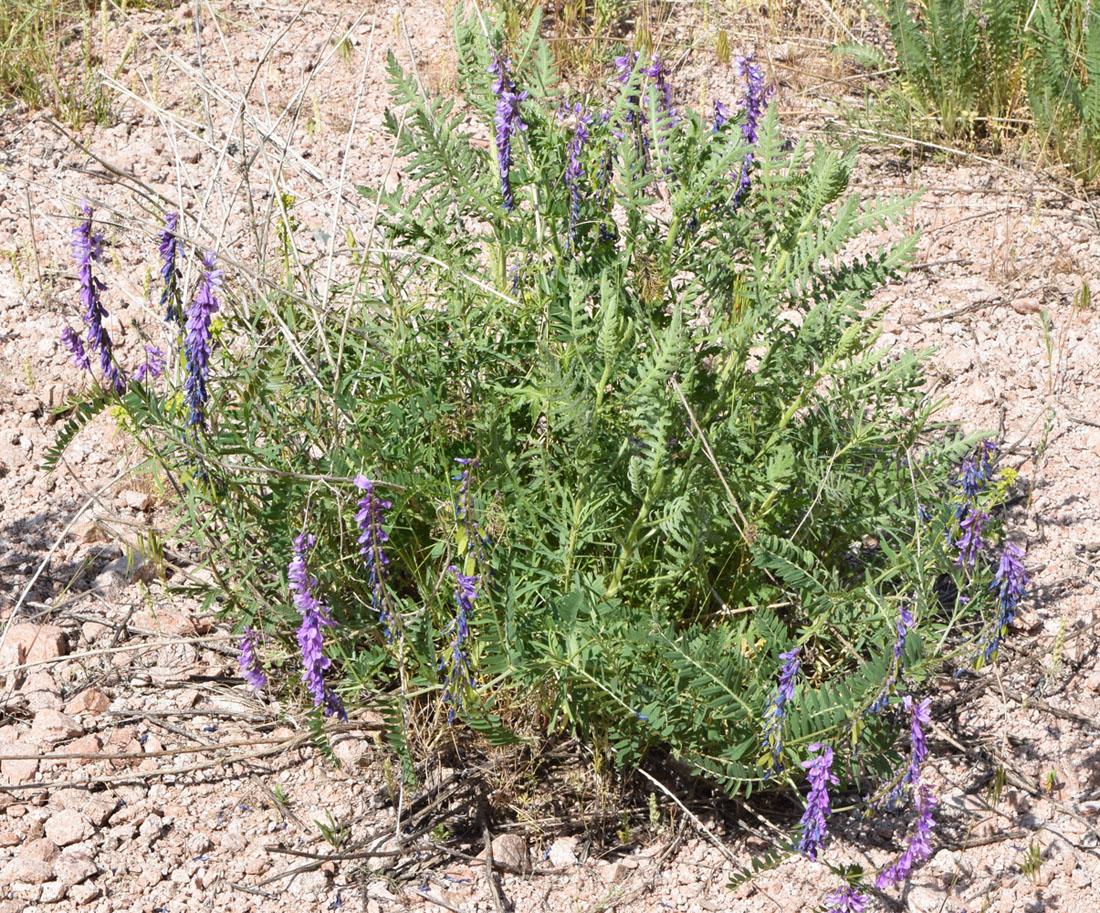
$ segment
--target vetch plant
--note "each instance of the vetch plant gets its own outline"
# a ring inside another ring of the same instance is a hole
[[[458,23],[459,83],[469,108],[423,95],[418,83],[389,59],[393,106],[383,119],[406,166],[395,190],[360,189],[378,210],[376,239],[350,235],[353,273],[325,279],[324,307],[308,267],[293,288],[281,263],[267,263],[272,288],[242,305],[208,253],[185,321],[183,389],[131,389],[122,400],[162,469],[179,477],[181,528],[217,559],[226,614],[243,629],[242,673],[275,689],[303,681],[315,723],[363,700],[383,704],[404,757],[445,740],[464,753],[476,738],[495,745],[569,732],[625,768],[664,752],[736,795],[808,784],[806,813],[791,851],[822,854],[831,797],[860,771],[893,788],[899,742],[910,732],[909,770],[922,762],[926,704],[911,700],[900,736],[891,708],[948,662],[973,662],[1009,622],[1027,582],[1004,545],[1010,474],[936,418],[920,354],[882,345],[874,291],[906,268],[914,239],[855,256],[855,241],[898,220],[911,200],[869,201],[848,193],[853,154],[784,137],[761,64],[745,60],[746,100],[701,114],[676,105],[676,83],[662,60],[624,53],[605,93],[576,98],[561,88],[536,26],[508,43],[494,24]],[[987,515],[957,564],[968,515]],[[489,150],[467,126],[472,115],[496,136]],[[955,483],[967,454],[975,461],[971,488]],[[934,798],[916,789],[925,834]],[[200,438],[204,474],[191,471]],[[224,321],[214,347],[213,314]]]

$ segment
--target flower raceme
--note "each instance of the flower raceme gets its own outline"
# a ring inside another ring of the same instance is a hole
[[[193,428],[207,430],[207,411],[209,362],[212,344],[211,323],[213,314],[219,310],[219,303],[215,292],[221,285],[222,271],[216,268],[216,254],[212,251],[206,254],[203,261],[204,269],[194,301],[187,312],[185,346],[187,361],[187,379],[185,385],[185,398],[190,410],[189,423]]]
[[[864,913],[867,903],[867,898],[854,886],[848,886],[836,890],[827,895],[825,899],[827,906],[825,913]]]
[[[807,796],[806,807],[801,820],[802,833],[799,844],[799,851],[810,859],[815,861],[826,834],[826,820],[832,812],[827,787],[840,783],[832,771],[834,756],[832,748],[821,743],[816,743],[810,746],[810,751],[821,751],[817,757],[803,762],[811,788]]]
[[[176,211],[165,216],[165,228],[158,234],[159,250],[162,261],[160,273],[164,286],[161,299],[161,306],[165,313],[165,318],[168,322],[183,321],[183,316],[180,304],[180,289],[179,285],[180,269],[178,258],[183,246],[177,235],[179,215]]]
[[[323,628],[335,626],[328,609],[315,593],[318,583],[308,572],[307,559],[315,544],[316,536],[304,532],[294,539],[293,556],[288,568],[288,575],[293,601],[302,618],[297,634],[303,668],[302,679],[313,698],[315,707],[323,707],[326,716],[337,714],[342,718],[346,717],[342,702],[332,689],[326,684],[324,676],[332,664],[330,659],[323,654]]]
[[[997,628],[985,652],[987,661],[997,649],[1001,638],[1015,617],[1017,606],[1025,594],[1030,581],[1023,563],[1024,551],[1007,539],[1002,546],[1002,552],[994,578],[989,588],[997,591],[999,608]]]
[[[514,207],[515,203],[510,182],[510,173],[513,162],[512,139],[519,132],[528,129],[520,117],[520,103],[529,97],[529,93],[525,90],[517,92],[509,74],[511,63],[507,58],[496,55],[488,68],[488,72],[496,77],[492,85],[492,89],[497,98],[495,118],[498,165],[503,206],[509,213]]]
[[[257,652],[259,637],[257,632],[250,628],[245,628],[239,639],[239,655],[238,660],[239,666],[246,683],[256,690],[262,690],[268,683]]]
[[[385,584],[389,562],[383,546],[390,540],[383,526],[386,511],[392,508],[392,503],[378,496],[373,482],[360,473],[353,482],[364,494],[357,506],[356,521],[360,530],[359,542],[360,554],[364,557],[372,593],[372,603],[379,616],[379,620],[383,626],[387,640],[391,640],[402,633],[396,629],[397,619],[390,607]]]
[[[778,655],[783,662],[775,694],[764,711],[764,741],[773,756],[769,775],[782,769],[782,722],[786,714],[785,706],[793,697],[795,679],[800,668],[799,647]]]
[[[917,819],[913,832],[905,849],[897,860],[876,877],[876,887],[880,890],[884,890],[907,879],[915,866],[927,859],[931,853],[931,833],[934,824],[932,814],[938,802],[926,785],[921,785],[918,790],[916,803]]]
[[[101,234],[93,232],[93,208],[85,201],[80,210],[84,217],[72,233],[72,254],[77,263],[80,282],[80,298],[87,331],[86,341],[90,353],[99,355],[99,362],[104,378],[118,392],[125,391],[126,379],[113,360],[113,343],[104,323],[108,314],[101,302],[100,293],[107,286],[93,274],[92,264],[102,259],[103,239]],[[80,358],[75,347],[66,342],[79,366],[88,362],[88,357]]]

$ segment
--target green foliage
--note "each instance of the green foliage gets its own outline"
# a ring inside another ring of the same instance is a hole
[[[878,111],[918,137],[935,136],[954,141],[986,137],[998,144],[1006,135],[1030,129],[1039,148],[1067,167],[1073,178],[1092,185],[1100,175],[1100,15],[1087,0],[973,0],[874,0],[874,5],[889,26],[897,71]],[[887,62],[877,48],[857,44],[837,46],[834,50],[868,67],[881,68]]]
[[[497,150],[481,148],[467,126],[471,110],[491,126],[495,103],[484,74],[501,35],[458,21],[459,76],[469,107],[425,97],[391,57],[389,69],[395,108],[384,115],[407,179],[391,193],[361,188],[379,206],[377,246],[354,246],[359,276],[327,291],[323,314],[310,281],[226,310],[210,384],[210,433],[194,437],[158,399],[127,399],[164,466],[183,475],[181,523],[231,581],[224,609],[233,618],[283,638],[291,655],[297,617],[286,588],[292,538],[305,528],[318,537],[309,565],[338,625],[326,633],[346,699],[383,690],[382,711],[402,758],[447,734],[450,715],[493,745],[564,729],[607,745],[620,765],[637,764],[650,750],[670,751],[729,790],[746,795],[789,776],[768,778],[761,720],[775,690],[780,653],[799,646],[804,668],[784,721],[784,756],[791,772],[812,742],[834,740],[839,753],[860,744],[860,763],[877,772],[889,766],[894,730],[870,708],[896,688],[895,629],[903,605],[917,617],[903,654],[906,677],[918,683],[955,650],[969,660],[995,619],[986,567],[969,574],[952,562],[958,520],[947,484],[968,442],[947,440],[925,393],[921,356],[880,344],[881,311],[868,304],[875,290],[903,269],[914,248],[911,238],[856,257],[849,249],[862,234],[895,223],[911,200],[867,201],[846,192],[855,156],[804,141],[789,146],[771,109],[750,152],[736,117],[717,129],[689,110],[672,117],[639,65],[597,115],[600,99],[584,99],[592,114],[575,196],[565,178],[574,124],[562,118],[553,60],[533,28],[506,49],[517,86],[531,92],[519,107],[526,129],[513,135],[513,213],[502,208]],[[354,476],[364,472],[388,500],[388,575],[381,585],[399,635],[388,641],[379,617],[379,592],[359,553]],[[468,639],[456,645],[457,574],[479,575]],[[446,681],[461,646],[475,678],[469,687]],[[942,598],[943,581],[953,581],[959,596]],[[283,212],[287,249],[295,222]],[[740,187],[745,162],[752,187]]]
[[[1037,0],[1027,35],[1029,46],[1027,81],[1028,97],[1037,135],[1041,145],[1067,166],[1075,179],[1091,185],[1100,177],[1100,12],[1083,0]]]
[[[892,99],[905,121],[918,135],[935,134],[954,140],[986,135],[998,140],[1008,129],[1022,102],[1021,38],[1030,6],[1028,0],[925,0],[917,5],[907,0],[874,0],[874,5],[887,22],[895,50],[897,71]],[[873,49],[858,47],[838,49],[866,63]]]

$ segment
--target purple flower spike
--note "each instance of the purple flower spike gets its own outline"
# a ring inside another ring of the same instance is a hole
[[[100,366],[105,379],[119,394],[125,390],[126,382],[124,376],[113,361],[113,343],[104,323],[108,313],[101,303],[100,292],[106,288],[105,284],[93,275],[92,263],[101,260],[103,248],[103,239],[101,233],[92,233],[93,208],[85,201],[80,208],[85,218],[72,232],[72,253],[77,262],[80,281],[80,298],[83,309],[83,319],[88,328],[86,338],[88,349],[99,356]]]
[[[745,121],[742,126],[742,134],[746,144],[755,145],[758,139],[758,129],[769,98],[772,93],[765,83],[763,69],[753,62],[753,54],[737,58],[734,62],[734,73],[745,80],[746,90],[742,106],[745,116]],[[746,155],[742,165],[738,188],[732,201],[735,207],[741,203],[751,186],[751,169],[755,154],[750,150]]]
[[[466,644],[469,638],[469,621],[479,594],[478,588],[479,576],[462,574],[456,567],[452,566],[447,569],[454,576],[456,584],[455,591],[458,612],[446,630],[451,636],[451,656],[440,662],[440,670],[450,667],[444,682],[444,702],[449,705],[448,714],[449,722],[453,723],[457,714],[464,706],[463,691],[474,684],[474,680]]]
[[[799,651],[797,647],[789,651],[779,654],[779,658],[783,661],[776,692],[764,712],[764,742],[771,752],[772,764],[767,774],[769,776],[783,769],[782,756],[782,722],[786,715],[785,706],[794,696],[794,683],[800,667]]]
[[[924,728],[930,724],[930,699],[926,698],[918,703],[911,697],[907,695],[903,698],[903,706],[910,715],[910,733],[911,749],[910,762],[902,783],[917,785],[920,778],[922,765],[927,755],[928,751]]]
[[[815,861],[826,834],[826,820],[831,813],[831,809],[828,788],[830,784],[836,785],[840,782],[831,771],[834,756],[832,748],[820,743],[809,746],[811,751],[822,751],[816,758],[801,763],[808,772],[807,776],[812,788],[807,796],[806,808],[801,820],[802,834],[799,844],[799,851],[810,859]]]
[[[672,106],[672,87],[668,80],[669,72],[666,61],[658,55],[653,55],[649,66],[645,68],[645,74],[653,80],[657,91],[662,112],[666,115],[668,124],[673,126],[677,121],[677,115],[675,110]]]
[[[313,697],[315,706],[324,708],[325,716],[336,714],[346,720],[346,714],[339,698],[324,681],[324,674],[332,665],[331,660],[323,654],[323,628],[335,626],[328,609],[315,594],[318,583],[308,572],[306,560],[315,543],[315,536],[303,533],[294,539],[293,557],[287,570],[293,601],[303,620],[297,631],[297,637],[302,657],[303,668],[302,679]]]
[[[146,361],[134,371],[133,379],[137,382],[144,382],[147,378],[156,378],[162,375],[165,364],[165,357],[159,347],[152,345],[145,345]]]
[[[714,133],[718,133],[722,126],[731,118],[732,114],[731,110],[722,102],[716,99],[714,102],[714,110],[713,127]]]
[[[491,87],[498,100],[495,117],[498,164],[501,186],[502,199],[505,210],[510,212],[515,205],[510,183],[510,171],[513,163],[512,146],[512,139],[519,131],[525,131],[527,127],[520,118],[519,103],[529,98],[529,93],[525,90],[517,93],[509,75],[510,60],[495,55],[493,61],[488,68],[488,72],[496,77]]]
[[[80,337],[72,328],[67,325],[62,329],[60,340],[70,352],[73,362],[78,369],[91,371],[90,360]]]
[[[182,243],[177,236],[179,215],[176,211],[165,216],[165,228],[158,236],[160,256],[163,262],[160,272],[164,285],[161,300],[161,306],[165,311],[165,319],[170,322],[176,321],[183,322],[183,314],[180,306],[179,269],[178,258],[182,248]]]
[[[639,56],[637,51],[632,51],[614,59],[615,65],[620,83],[625,83],[629,80]]]
[[[835,890],[826,896],[825,901],[828,906],[825,913],[864,913],[868,900],[854,885]]]
[[[240,638],[239,645],[239,666],[246,683],[256,690],[260,690],[266,687],[267,681],[257,650],[259,636],[256,631],[250,628],[245,628]]]
[[[358,502],[357,523],[361,532],[358,542],[367,567],[372,594],[373,605],[383,626],[387,640],[391,640],[402,632],[395,631],[396,617],[390,608],[385,582],[389,560],[383,548],[389,538],[383,527],[385,517],[384,512],[392,508],[392,503],[377,496],[374,484],[364,475],[358,474],[353,483],[364,492],[364,497]]]
[[[581,158],[582,152],[590,137],[589,127],[593,120],[592,115],[585,115],[579,103],[572,109],[576,117],[576,123],[573,134],[567,146],[568,159],[565,178],[570,197],[570,214],[569,237],[570,245],[574,244],[579,220],[582,191],[582,183],[586,175]]]
[[[1019,547],[1006,540],[1004,544],[996,573],[990,588],[998,590],[999,610],[998,625],[991,642],[984,653],[987,661],[997,649],[1001,638],[1015,617],[1017,606],[1025,594],[1030,581],[1023,563],[1024,553]]]
[[[193,303],[187,313],[185,345],[188,375],[185,385],[185,397],[190,409],[189,425],[206,431],[207,425],[206,405],[208,397],[208,383],[209,361],[212,343],[211,327],[212,315],[219,310],[219,302],[215,294],[222,281],[222,271],[216,268],[216,254],[211,250],[204,258],[204,271]]]
[[[957,566],[974,568],[978,557],[984,549],[986,544],[983,537],[984,528],[990,519],[989,514],[973,506],[969,506],[964,517],[959,523],[962,534],[955,544],[959,550],[959,554],[955,562]]]
[[[914,831],[906,848],[894,864],[879,874],[876,879],[876,888],[883,890],[906,880],[910,875],[914,866],[926,860],[931,854],[931,834],[934,822],[931,816],[938,802],[925,785],[918,789],[916,807],[917,819]]]
[[[959,474],[954,481],[962,488],[964,498],[973,500],[985,489],[988,482],[992,477],[993,471],[991,460],[996,447],[992,440],[983,440],[976,445],[973,451],[966,456],[962,461]]]

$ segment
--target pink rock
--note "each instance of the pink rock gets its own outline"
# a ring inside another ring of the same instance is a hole
[[[38,770],[38,760],[33,759],[29,760],[5,760],[0,763],[0,775],[5,783],[13,785],[18,785],[33,782]]]
[[[53,876],[53,863],[38,859],[24,859],[17,856],[0,870],[0,883],[9,884],[16,882],[38,885],[50,880]]]
[[[93,834],[91,822],[80,812],[74,809],[66,809],[55,814],[46,822],[45,829],[47,837],[58,846],[65,846],[82,841]]]
[[[39,670],[28,674],[19,690],[27,699],[29,710],[36,712],[45,709],[59,709],[62,703],[53,678],[49,672]]]
[[[79,693],[65,705],[64,710],[66,714],[75,715],[85,712],[95,715],[105,712],[110,707],[110,701],[100,690],[93,688],[87,688]]]
[[[4,826],[0,826],[0,848],[5,848],[19,845],[21,841],[19,836],[9,827]]]
[[[100,888],[93,884],[89,884],[85,883],[71,886],[68,892],[69,899],[80,905],[88,903],[96,899],[100,896],[101,892]]]
[[[60,627],[53,625],[37,625],[23,623],[11,625],[0,651],[0,669],[57,658],[68,654],[68,642],[66,634]]]
[[[74,848],[61,853],[54,862],[54,874],[58,881],[68,887],[82,883],[98,873],[98,867],[90,854],[83,850]]]
[[[67,886],[57,881],[51,881],[42,885],[38,903],[45,904],[57,903],[66,896]]]
[[[83,727],[77,719],[54,709],[46,709],[36,714],[29,737],[46,745],[52,745],[82,735],[84,731]]]

